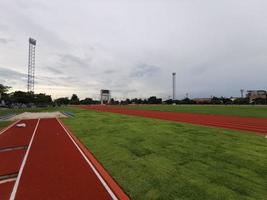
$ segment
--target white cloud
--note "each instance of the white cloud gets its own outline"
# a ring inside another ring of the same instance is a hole
[[[139,0],[135,1],[115,0],[88,0],[69,1],[57,0],[53,1],[37,0],[26,1],[18,0],[1,0],[0,5],[0,67],[24,74],[27,72],[28,37],[33,37],[37,39],[36,76],[36,92],[42,92],[51,93],[54,97],[70,95],[75,92],[81,97],[91,96],[97,99],[100,88],[112,89],[112,93],[116,98],[137,97],[146,97],[150,95],[157,95],[165,98],[171,94],[171,75],[173,71],[177,72],[177,95],[182,98],[187,92],[192,96],[208,96],[212,95],[237,96],[241,88],[248,89],[266,89],[265,76],[267,69],[267,11],[267,2],[263,0],[227,0],[223,1],[201,0]],[[22,77],[0,73],[0,80],[17,89],[26,89],[26,80]]]

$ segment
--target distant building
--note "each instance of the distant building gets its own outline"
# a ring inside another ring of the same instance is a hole
[[[101,104],[106,104],[110,102],[111,98],[110,90],[102,89],[100,92],[100,96]]]
[[[212,98],[194,98],[193,100],[198,104],[206,104],[211,103]]]
[[[249,102],[251,103],[253,102],[257,99],[266,99],[267,97],[267,92],[264,90],[248,90],[247,93],[246,97],[249,98]]]

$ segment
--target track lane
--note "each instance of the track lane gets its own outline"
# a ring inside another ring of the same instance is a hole
[[[125,108],[120,108],[109,106],[79,106],[80,108],[85,109],[98,111],[103,112],[107,112],[120,114],[141,117],[158,119],[170,121],[180,122],[193,124],[207,126],[216,127],[234,130],[243,131],[247,131],[251,133],[255,133],[259,135],[267,135],[267,119],[249,118],[238,117],[226,116],[213,115],[195,114],[184,113],[170,112],[152,111],[144,110],[132,110]]]
[[[10,194],[13,188],[15,182],[16,181],[12,179],[12,181],[8,181],[3,183],[0,183],[0,199],[3,200],[8,200],[10,196]]]
[[[29,138],[32,136],[33,130],[36,124],[37,120],[24,120],[20,121],[16,121],[0,132],[0,174],[1,178],[0,183],[0,199],[9,199],[13,187],[23,159],[25,155],[26,149],[29,143]],[[25,123],[27,127],[23,128],[19,128],[15,125],[19,123]]]
[[[22,146],[27,146],[29,143],[34,129],[36,124],[37,124],[37,120],[22,120],[18,122],[17,122],[10,127],[6,130],[0,135],[0,149],[7,148]],[[25,123],[27,127],[23,128],[19,128],[15,125],[19,123]]]
[[[21,175],[20,179],[17,179],[17,188],[14,187],[12,194],[13,194],[13,199],[28,199],[30,200],[37,199],[99,199],[104,200],[112,198],[99,179],[70,139],[65,131],[61,126],[56,119],[41,119],[29,151],[28,157],[23,170],[21,170]]]
[[[18,150],[10,151],[0,152],[0,176],[4,176],[5,175],[18,173],[19,169],[20,169],[21,163],[25,154],[26,150],[21,150],[22,149]]]
[[[79,148],[83,155],[84,155],[85,159],[93,165],[93,167],[102,178],[105,183],[106,187],[105,187],[109,192],[112,195],[110,196],[115,196],[120,200],[129,200],[129,198],[125,193],[120,187],[117,182],[113,179],[103,167],[97,160],[93,155],[79,140],[74,134],[72,134],[70,130],[66,127],[64,125],[61,121],[61,120],[58,119],[59,122],[69,136],[71,139],[72,137],[73,142],[77,144],[77,148]]]

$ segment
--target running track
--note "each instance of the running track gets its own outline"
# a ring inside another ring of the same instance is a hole
[[[9,200],[18,199],[37,200],[48,199],[79,199],[106,200],[113,199],[128,200],[128,197],[108,174],[92,155],[79,141],[70,131],[66,129],[58,119],[42,119],[38,120],[24,120],[16,123],[0,133],[0,158],[1,162],[0,169],[0,200],[11,199]],[[26,128],[19,128],[15,126],[18,123],[26,123]]]
[[[165,120],[178,122],[189,123],[193,124],[206,126],[217,127],[228,129],[246,131],[254,133],[261,135],[267,135],[267,119],[235,117],[229,116],[210,115],[182,113],[172,112],[151,111],[145,110],[132,110],[125,108],[121,108],[110,106],[101,106],[79,106],[80,108],[104,112],[108,112],[121,114],[126,115],[135,116]]]

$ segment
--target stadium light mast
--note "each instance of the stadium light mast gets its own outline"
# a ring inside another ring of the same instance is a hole
[[[174,71],[172,74],[173,90],[172,93],[173,91],[173,96],[172,100],[176,100],[176,92],[175,94],[176,86],[176,74]]]
[[[30,92],[34,93],[34,81],[35,65],[35,54],[36,40],[32,38],[29,38],[29,47],[28,64],[28,82],[27,86],[28,92]]]

